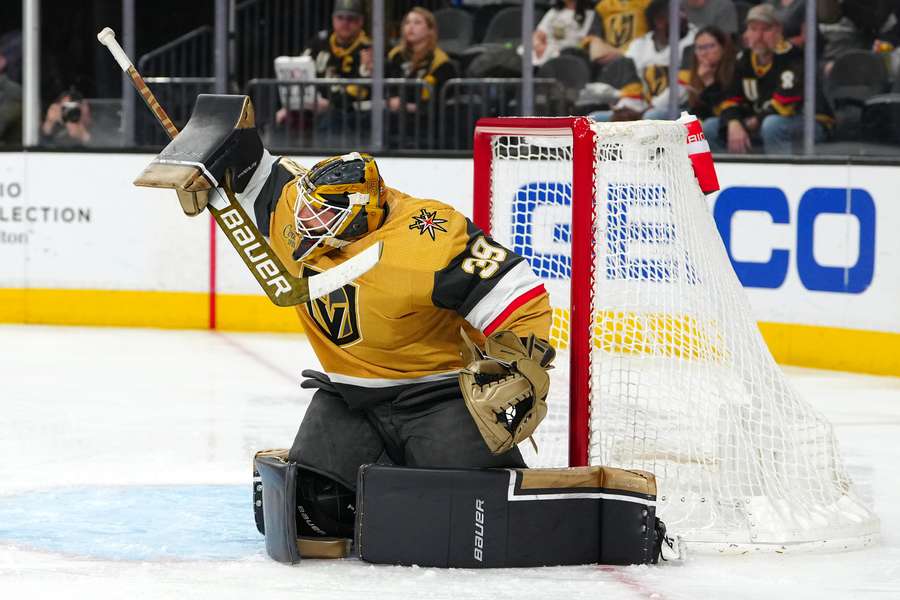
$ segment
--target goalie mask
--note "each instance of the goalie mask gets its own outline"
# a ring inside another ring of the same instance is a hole
[[[321,161],[297,181],[294,213],[296,230],[301,236],[301,243],[292,257],[296,260],[308,260],[326,252],[331,248],[342,246],[365,235],[379,226],[384,218],[384,187],[375,162],[371,156],[355,152]]]

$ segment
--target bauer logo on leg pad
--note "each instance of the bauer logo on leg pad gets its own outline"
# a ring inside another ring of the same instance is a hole
[[[475,503],[475,533],[473,557],[479,562],[483,562],[484,536],[485,513],[484,511],[484,500],[480,498],[476,498]]]

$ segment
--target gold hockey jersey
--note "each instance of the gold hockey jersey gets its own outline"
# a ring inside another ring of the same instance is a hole
[[[452,377],[462,366],[460,328],[464,327],[474,339],[506,328],[525,338],[531,333],[548,340],[551,312],[547,293],[524,259],[499,245],[454,208],[438,201],[419,199],[389,188],[387,192],[387,215],[381,227],[353,243],[302,264],[291,258],[300,241],[294,225],[296,179],[305,171],[287,158],[270,159],[271,169],[264,163],[246,189],[240,202],[252,213],[261,232],[269,238],[274,251],[293,274],[307,276],[339,264],[381,240],[384,248],[380,262],[366,274],[332,294],[297,307],[297,312],[321,365],[333,382],[368,387],[383,387]]]
[[[645,15],[646,9],[652,0],[601,0],[595,4],[595,10],[601,19],[603,34],[603,38],[611,45],[623,51],[627,49],[633,40],[639,38],[649,30]]]

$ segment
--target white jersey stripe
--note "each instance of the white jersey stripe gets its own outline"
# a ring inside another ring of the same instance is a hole
[[[525,293],[541,285],[541,281],[537,279],[527,261],[523,260],[508,271],[487,295],[480,300],[465,317],[469,323],[480,331],[484,331],[511,303]]]

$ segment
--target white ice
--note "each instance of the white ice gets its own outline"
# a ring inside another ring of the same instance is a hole
[[[681,565],[618,568],[592,566],[483,571],[375,566],[359,561],[307,561],[289,568],[266,558],[262,538],[252,529],[249,495],[250,459],[258,448],[289,447],[311,394],[298,386],[300,369],[317,364],[303,336],[0,325],[0,598],[310,598],[352,599],[373,598],[659,599],[900,599],[900,379],[786,368],[796,388],[834,423],[851,476],[881,518],[881,544],[855,552],[818,555],[694,556]],[[180,516],[170,544],[188,549],[186,558],[141,558],[131,539],[158,533],[166,520],[149,508],[154,490],[221,489],[231,496],[238,486],[246,486],[245,507],[222,509],[223,524],[210,528]],[[233,529],[237,550],[228,558],[204,558],[199,548],[228,544]],[[118,507],[118,496],[149,500]],[[106,546],[78,545],[83,535]],[[123,556],[114,559],[106,554],[120,546]],[[189,488],[187,484],[207,484],[211,488]],[[210,535],[209,542],[186,537]],[[27,521],[30,534],[20,534]]]

